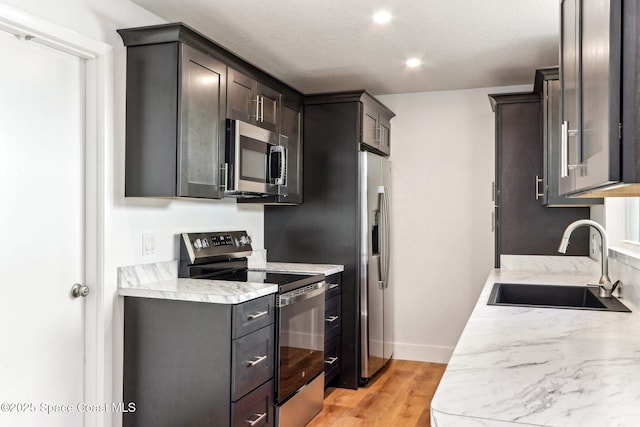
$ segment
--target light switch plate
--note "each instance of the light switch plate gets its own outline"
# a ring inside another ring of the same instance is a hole
[[[146,233],[142,235],[142,255],[144,256],[151,255],[155,254],[156,248],[156,237],[155,233]]]

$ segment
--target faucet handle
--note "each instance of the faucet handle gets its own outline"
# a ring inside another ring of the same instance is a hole
[[[613,284],[612,287],[611,292],[615,291],[615,290],[618,286],[620,284],[620,280],[616,280]]]

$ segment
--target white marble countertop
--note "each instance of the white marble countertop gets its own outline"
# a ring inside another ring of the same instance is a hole
[[[640,425],[640,309],[629,300],[621,299],[633,312],[623,313],[562,309],[494,306],[486,305],[493,282],[556,284],[583,284],[594,281],[593,275],[507,271],[494,270],[490,275],[457,345],[431,404],[433,426],[441,427],[474,426],[511,426],[518,425],[595,427]]]
[[[119,295],[126,296],[167,299],[225,304],[236,304],[277,292],[279,287],[275,284],[208,280],[202,279],[190,279],[176,278],[142,285],[119,288]]]
[[[273,262],[267,262],[264,267],[254,267],[253,270],[262,270],[271,272],[301,274],[323,274],[327,276],[344,271],[344,265],[322,264],[289,263]]]
[[[118,292],[120,296],[143,297],[226,304],[237,304],[266,295],[272,294],[278,291],[278,285],[249,280],[248,282],[237,282],[217,280],[193,279],[177,278],[177,261],[166,262],[122,267],[118,268]],[[343,266],[337,265],[286,263],[267,263],[259,268],[250,269],[256,274],[263,272],[273,272],[299,274],[323,274],[328,275],[343,271]]]

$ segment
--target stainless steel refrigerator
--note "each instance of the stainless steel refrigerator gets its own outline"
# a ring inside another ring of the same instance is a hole
[[[389,237],[390,163],[384,155],[374,154],[363,142],[363,120],[366,116],[361,92],[305,96],[304,114],[303,175],[303,204],[295,206],[264,206],[265,245],[268,261],[338,264],[345,265],[341,276],[340,343],[338,360],[340,374],[331,385],[354,389],[366,382],[391,356],[393,343],[392,285],[389,280],[390,241]],[[383,104],[376,106],[393,115]]]
[[[390,159],[365,151],[359,153],[360,187],[361,240],[360,287],[361,346],[360,377],[367,381],[389,361],[393,353],[393,288],[389,280],[390,262],[390,208],[391,164]]]

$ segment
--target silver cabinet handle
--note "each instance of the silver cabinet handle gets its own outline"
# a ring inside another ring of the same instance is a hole
[[[269,357],[266,355],[264,356],[258,356],[256,360],[251,361],[247,361],[248,365],[248,367],[252,367],[266,360]]]
[[[328,285],[328,289],[331,290],[336,288],[340,286],[339,285],[338,283],[332,283]]]
[[[268,311],[261,311],[263,312],[258,312],[254,314],[249,315],[248,318],[250,320],[254,320],[263,316],[267,315],[268,313]]]
[[[377,126],[375,129],[376,139],[375,137],[374,142],[376,142],[380,143],[382,139],[382,128],[381,126]]]
[[[260,122],[264,122],[264,98],[262,95],[260,98]]]
[[[326,322],[331,323],[335,321],[340,317],[338,316],[331,316],[327,318],[325,318],[325,320]]]
[[[491,231],[494,232],[495,232],[496,225],[495,216],[495,211],[492,211],[491,214]]]
[[[332,365],[338,360],[338,357],[330,357],[329,359],[324,361],[325,364]]]
[[[249,426],[253,426],[260,422],[262,420],[267,416],[267,412],[260,414],[255,414],[253,415],[258,417],[258,418],[252,421],[250,420],[245,420],[245,421]]]
[[[537,175],[536,174],[535,187],[535,199],[539,201],[540,197],[544,197],[544,192],[540,193],[540,183],[544,183],[544,179],[542,179]]]
[[[254,116],[257,122],[258,122],[262,121],[260,119],[260,96],[258,95],[256,95],[255,100],[251,101],[254,102],[255,102],[256,106],[255,107],[255,115],[252,115],[253,118]]]
[[[561,178],[565,178],[568,177],[568,122],[563,120],[561,127],[561,151],[560,174]]]
[[[223,176],[223,188],[225,191],[228,190],[228,163],[224,163],[221,167],[222,170],[224,175]]]

